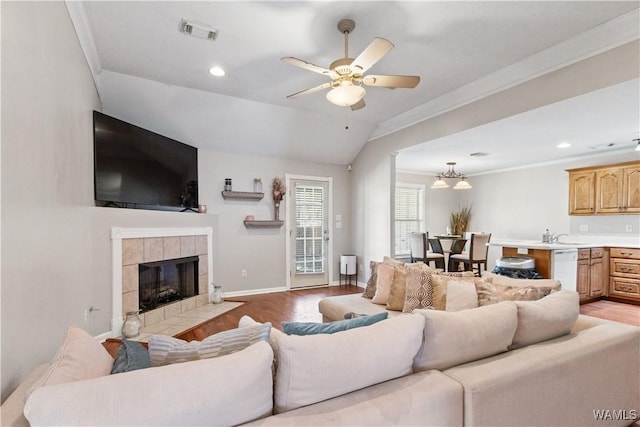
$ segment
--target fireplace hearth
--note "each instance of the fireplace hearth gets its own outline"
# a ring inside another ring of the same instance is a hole
[[[139,264],[139,311],[143,313],[177,301],[195,296],[199,294],[198,284],[199,260],[198,256],[187,257]]]

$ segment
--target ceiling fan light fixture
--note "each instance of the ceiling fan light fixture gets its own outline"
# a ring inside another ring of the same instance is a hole
[[[326,98],[332,103],[339,106],[351,106],[359,102],[364,96],[366,94],[366,90],[361,86],[357,86],[349,83],[347,84],[342,84],[334,88],[327,93]]]

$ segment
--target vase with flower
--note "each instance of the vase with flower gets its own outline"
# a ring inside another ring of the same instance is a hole
[[[286,192],[286,189],[284,183],[280,178],[276,177],[273,181],[272,186],[272,193],[274,204],[274,217],[276,221],[279,220],[279,210],[280,204]]]

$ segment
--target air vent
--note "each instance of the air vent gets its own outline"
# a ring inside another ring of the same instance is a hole
[[[483,152],[473,152],[475,153],[471,153],[470,156],[475,157],[484,157],[489,155],[489,153]]]
[[[206,24],[200,23],[195,21],[183,20],[180,27],[181,31],[185,33],[196,37],[213,41],[216,40],[219,31]]]

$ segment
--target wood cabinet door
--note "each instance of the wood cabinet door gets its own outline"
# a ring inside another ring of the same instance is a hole
[[[589,275],[589,293],[590,297],[597,297],[603,295],[605,277],[604,276],[604,264],[602,258],[593,258],[590,260]]]
[[[596,171],[596,213],[618,213],[623,211],[623,168],[611,168],[602,170]]]
[[[589,289],[589,280],[590,266],[590,262],[587,258],[586,260],[577,260],[577,281],[576,285],[577,291],[579,295],[580,300],[588,299],[590,294]]]
[[[570,174],[569,185],[569,215],[591,214],[590,215],[594,214],[595,206],[595,172],[591,171],[589,172],[576,172]]]
[[[624,169],[623,174],[623,205],[624,213],[640,213],[640,166],[635,167],[629,167]]]

